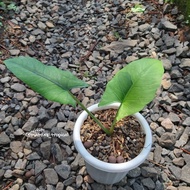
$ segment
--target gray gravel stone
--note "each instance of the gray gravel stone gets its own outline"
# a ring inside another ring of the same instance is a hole
[[[64,188],[64,186],[62,182],[58,182],[56,186],[56,190],[63,190]]]
[[[74,188],[70,186],[68,186],[67,185],[66,190],[74,190]]]
[[[102,184],[94,183],[92,185],[92,189],[94,190],[98,190],[96,189],[100,190],[104,190],[104,186]]]
[[[5,171],[4,176],[6,178],[11,178],[12,176],[13,171],[9,169]]]
[[[44,173],[47,185],[48,184],[56,185],[58,182],[58,176],[54,169],[50,168],[46,168],[48,169],[44,169]]]
[[[162,18],[161,23],[164,29],[165,28],[166,30],[173,31],[177,30],[177,26],[170,22],[170,21],[163,19]]]
[[[156,185],[155,190],[164,190],[165,188],[163,183],[158,180],[157,180],[155,184]]]
[[[174,38],[169,36],[169,34],[168,36],[167,34],[163,36],[163,39],[167,47],[169,48],[173,47],[175,40]],[[174,49],[175,49],[175,48],[174,47]]]
[[[160,162],[162,158],[161,154],[162,152],[162,147],[160,146],[156,146],[155,150],[154,151],[154,160],[156,163],[160,163]]]
[[[54,127],[51,131],[51,135],[58,138],[68,145],[70,145],[72,143],[72,139],[68,132],[65,130],[60,128]]]
[[[63,154],[61,149],[59,145],[59,144],[56,143],[51,146],[51,151],[52,153],[55,157],[58,163],[62,161],[63,159]]]
[[[25,123],[23,127],[22,126],[23,131],[29,132],[33,130],[31,129],[35,129],[38,125],[39,122],[37,118],[35,117],[30,117],[26,123]]]
[[[40,151],[43,157],[43,158],[48,160],[50,156],[51,152],[50,150],[51,148],[51,142],[49,141],[44,141],[46,142],[42,142],[40,145]]]
[[[64,180],[63,184],[66,186],[68,186],[75,182],[76,181],[76,177],[72,176],[72,177],[67,178],[69,179]]]
[[[159,127],[156,129],[156,133],[160,138],[165,132],[165,131],[163,127]]]
[[[178,158],[182,155],[183,151],[183,150],[175,148],[173,152],[174,152],[174,155]]]
[[[164,133],[161,137],[160,139],[159,137],[159,142],[162,147],[169,148],[169,149],[173,147],[174,144],[176,139],[175,140],[175,135],[169,132]]]
[[[11,89],[12,89],[18,92],[22,92],[25,91],[26,87],[23,85],[18,83],[14,83],[16,84],[11,85]]]
[[[33,184],[29,183],[25,183],[24,186],[26,189],[27,190],[36,190],[36,186]]]
[[[162,59],[163,64],[165,69],[167,70],[171,70],[172,66],[171,61],[168,59]]]
[[[181,72],[179,70],[175,69],[171,71],[170,75],[172,79],[175,79],[183,77],[182,76]]]
[[[168,116],[168,117],[171,121],[171,122],[176,124],[180,122],[181,120],[178,115],[172,112],[170,112]]]
[[[35,105],[31,106],[29,106],[28,109],[30,115],[32,116],[36,116],[38,114],[39,110],[37,106]]]
[[[37,25],[38,25],[38,26],[41,30],[45,30],[46,28],[46,26],[43,22],[39,21]]]
[[[8,135],[4,132],[0,133],[0,145],[5,145],[10,143],[11,141]]]
[[[80,175],[79,174],[76,178],[76,187],[78,188],[82,185],[83,181],[83,177]]]
[[[43,35],[45,33],[40,29],[34,29],[36,30],[32,31],[32,35],[36,36],[39,35]]]
[[[39,121],[40,121],[44,123],[48,121],[49,120],[49,116],[47,112],[47,109],[42,106],[41,106],[39,110],[39,114],[38,112],[39,116],[38,117]]]
[[[177,189],[179,190],[190,190],[190,187],[186,186],[182,186]]]
[[[125,48],[128,47],[135,47],[136,43],[137,45],[137,40],[124,40],[120,41],[115,41],[111,43],[111,44],[101,48],[102,50],[107,51],[112,51],[118,53],[122,53]]]
[[[155,44],[157,47],[163,46],[164,44],[163,40],[161,38],[157,40]]]
[[[66,178],[67,180],[70,175],[71,171],[71,167],[70,166],[65,164],[60,164],[62,165],[56,165],[55,168],[56,173],[57,172],[59,176],[65,180]]]
[[[85,96],[90,97],[92,97],[95,93],[95,92],[89,89],[85,89],[84,94],[85,92]]]
[[[75,159],[71,164],[71,168],[72,170],[76,170],[79,166],[80,165],[84,165],[84,161],[80,154],[77,154],[76,158]]]
[[[184,163],[184,158],[180,157],[179,158],[175,158],[174,157],[173,162],[176,166],[180,166],[180,167],[184,166],[185,162]]]
[[[2,179],[4,175],[5,171],[2,169],[0,169],[0,179]]]
[[[35,175],[37,175],[41,173],[47,166],[47,165],[42,162],[37,160],[36,162],[35,160]]]
[[[47,185],[46,188],[47,186],[47,190],[55,190],[55,187],[52,185]]]
[[[141,169],[138,167],[134,169],[129,171],[127,175],[128,177],[135,178],[140,176],[141,174]]]
[[[13,50],[9,50],[9,51],[12,56],[16,56],[20,54],[20,50],[18,49],[11,49]]]
[[[6,83],[10,81],[11,77],[7,77],[9,76],[2,78],[0,80],[1,83]]]
[[[181,173],[181,180],[187,183],[188,184],[190,184],[190,162],[189,162],[182,168]]]
[[[174,127],[174,125],[169,118],[164,119],[161,123],[161,124],[166,132],[172,132],[172,131]]]
[[[54,28],[55,27],[53,23],[49,21],[46,21],[46,23],[47,27],[52,28]]]
[[[182,147],[188,142],[190,130],[190,127],[186,127],[181,136],[180,137],[180,138],[177,142],[176,140],[175,146],[179,148]]]
[[[163,50],[163,53],[170,54],[174,54],[176,52],[176,48],[169,48],[171,49]]]
[[[182,68],[189,68],[190,66],[190,59],[182,59],[181,64],[179,66]]]
[[[154,181],[150,178],[143,178],[145,179],[141,179],[143,180],[141,181],[144,186],[151,190],[154,189],[155,189],[155,185]]]
[[[146,24],[143,24],[139,26],[139,30],[142,32],[144,32],[150,29],[150,25],[148,23],[144,23]]]
[[[184,86],[180,84],[175,83],[173,84],[172,85],[169,89],[169,92],[174,92],[172,93],[179,92],[183,92],[184,90]]]
[[[35,42],[36,38],[35,36],[31,35],[29,36],[29,40],[31,43]]]
[[[170,190],[178,190],[176,187],[172,186],[168,186],[167,189]]]
[[[38,160],[42,158],[35,152],[33,152],[26,157],[27,159],[27,160],[31,161],[32,160]]]
[[[171,172],[175,177],[175,178],[179,180],[181,177],[181,170],[182,172],[181,168],[177,167],[173,165],[171,165],[170,164],[169,169]]]
[[[135,182],[133,185],[133,189],[138,190],[144,190],[144,187],[141,185]]]
[[[10,147],[12,151],[16,153],[21,152],[22,152],[23,148],[23,146],[21,142],[19,141],[13,141],[10,143]]]
[[[185,126],[190,126],[190,117],[187,117],[183,122],[182,124]]]
[[[156,177],[158,174],[157,170],[155,168],[147,167],[142,167],[141,170],[142,176],[147,177]]]
[[[15,168],[18,169],[24,170],[27,164],[27,160],[26,159],[22,160],[23,159],[18,159],[18,160],[15,165]]]
[[[24,135],[24,131],[23,130],[19,128],[20,129],[17,129],[14,133],[15,136],[19,136]]]

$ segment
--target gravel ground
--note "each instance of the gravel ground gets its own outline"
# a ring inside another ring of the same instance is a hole
[[[129,172],[127,176],[120,182],[111,187],[96,183],[87,173],[85,169],[84,161],[76,151],[72,141],[72,132],[75,121],[80,112],[80,108],[74,108],[56,103],[49,102],[38,95],[24,85],[6,69],[5,65],[0,63],[0,189],[23,190],[46,190],[71,190],[76,189],[87,190],[102,190],[106,189],[121,190],[190,190],[190,54],[188,38],[188,34],[185,30],[183,17],[174,6],[164,4],[162,0],[157,1],[151,0],[94,0],[90,1],[74,0],[54,0],[50,1],[42,0],[37,1],[21,0],[16,13],[7,23],[6,31],[1,40],[1,51],[2,59],[19,55],[29,55],[37,58],[46,64],[56,66],[70,71],[80,78],[88,82],[91,86],[83,90],[76,89],[73,91],[81,100],[87,106],[91,105],[99,100],[107,82],[119,69],[133,60],[144,57],[154,57],[163,61],[165,72],[161,87],[154,101],[147,106],[142,112],[149,122],[153,132],[153,147],[148,159],[139,167]],[[146,10],[140,13],[130,10],[139,2]],[[60,136],[55,134],[65,134]]]

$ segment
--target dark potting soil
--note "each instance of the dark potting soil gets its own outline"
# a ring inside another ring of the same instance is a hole
[[[106,135],[106,134],[89,116],[87,119],[81,129],[81,138],[84,145],[88,152],[98,159],[106,162],[115,163],[120,163],[128,161],[136,157],[141,151],[144,145],[145,139],[145,135],[142,131],[141,127],[137,120],[133,116],[128,116],[118,122],[115,127],[114,132],[111,136]],[[96,112],[95,116],[99,119],[106,128],[110,127],[115,115],[116,115],[116,110],[112,109],[105,110]]]

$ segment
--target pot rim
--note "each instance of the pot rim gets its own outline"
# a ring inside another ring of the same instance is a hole
[[[150,128],[149,125],[144,117],[139,113],[136,113],[132,115],[137,119],[145,133],[146,134],[145,139],[145,143],[143,148],[139,155],[137,156],[133,159],[129,161],[122,163],[110,163],[102,161],[92,156],[86,149],[83,145],[83,144],[80,138],[80,129],[84,121],[87,119],[88,115],[86,111],[83,111],[79,116],[75,124],[73,132],[73,138],[74,144],[77,150],[82,156],[87,163],[95,167],[104,171],[111,172],[123,172],[128,171],[137,167],[147,158],[152,146],[152,133]],[[96,112],[96,111],[108,109],[112,108],[117,109],[120,105],[120,103],[114,103],[107,106],[104,106],[98,107],[98,104],[94,104],[87,109],[92,112]]]

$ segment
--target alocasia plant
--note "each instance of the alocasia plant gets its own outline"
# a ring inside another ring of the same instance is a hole
[[[70,72],[61,70],[53,66],[49,66],[45,65],[39,61],[34,58],[22,56],[18,57],[5,60],[5,64],[10,71],[34,90],[49,100],[58,102],[64,104],[69,104],[75,107],[76,103],[80,105],[82,109],[86,111],[99,126],[104,130],[106,134],[111,135],[114,131],[114,129],[116,122],[127,116],[131,115],[143,109],[143,107],[151,101],[152,101],[155,95],[156,91],[160,85],[162,77],[164,70],[161,61],[155,59],[149,58],[145,58],[134,61],[127,65],[116,74],[113,79],[108,82],[106,89],[100,101],[99,106],[107,105],[115,102],[119,102],[120,106],[117,112],[114,120],[112,124],[109,129],[103,126],[101,122],[71,93],[71,89],[76,88],[88,87],[89,85],[85,82],[81,80],[76,77]]]

